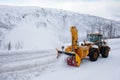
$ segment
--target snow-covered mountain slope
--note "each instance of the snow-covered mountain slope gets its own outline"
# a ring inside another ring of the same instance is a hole
[[[70,31],[69,27],[73,25],[77,27],[79,31],[79,41],[85,39],[86,34],[89,32],[94,32],[98,31],[102,33],[106,37],[116,37],[120,36],[120,22],[111,20],[109,20],[102,18],[88,15],[84,14],[80,14],[72,12],[54,9],[44,8],[34,7],[30,7],[4,6],[0,6],[0,49],[5,50],[9,48],[10,49],[38,49],[47,49],[54,48],[62,42],[70,42],[71,40]]]

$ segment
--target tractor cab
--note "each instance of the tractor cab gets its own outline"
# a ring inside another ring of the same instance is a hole
[[[87,40],[94,43],[99,46],[103,45],[102,44],[102,35],[99,33],[93,33],[95,34],[92,33],[87,35]]]

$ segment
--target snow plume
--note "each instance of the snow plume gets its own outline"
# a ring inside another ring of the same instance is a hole
[[[53,47],[57,46],[58,43],[59,45],[59,41],[57,37],[54,36],[57,36],[53,34],[55,33],[46,28],[42,28],[41,26],[41,28],[37,28],[29,25],[30,26],[25,26],[16,28],[14,29],[6,35],[8,37],[6,37],[4,42],[7,43],[9,43],[10,42],[12,46],[11,47],[12,51],[14,49],[16,49],[18,43],[20,47],[21,48],[22,48],[26,50],[40,50],[55,48]]]

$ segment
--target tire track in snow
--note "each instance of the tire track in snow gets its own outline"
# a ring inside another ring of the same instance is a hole
[[[29,70],[36,67],[42,67],[40,66],[45,67],[43,66],[48,65],[55,62],[55,59],[50,59],[50,58],[46,60],[48,61],[35,60],[35,59],[33,60],[37,62],[27,63],[29,61],[19,62],[19,64],[15,64],[17,63],[14,64],[12,64],[2,67],[0,67],[0,74],[3,73],[12,72],[16,71]],[[52,56],[51,58],[53,58]],[[11,65],[12,65],[12,66],[11,67]]]
[[[32,56],[28,55],[30,57],[23,58],[25,57],[13,59],[7,60],[8,59],[4,57],[5,59],[0,58],[0,63],[4,64],[8,64],[9,63],[22,61],[35,59],[38,58],[43,58],[47,56],[54,56],[56,54],[50,54],[40,55],[41,54],[34,56],[30,55]],[[15,57],[17,56],[12,56]]]
[[[0,51],[0,56],[11,56],[16,55],[27,54],[31,54],[35,53],[33,54],[44,53],[50,53],[50,52],[55,50],[51,49],[48,49],[50,50],[46,50],[34,51],[26,51],[28,50],[23,51],[19,50],[21,51],[17,50],[19,51]]]
[[[8,72],[18,71],[30,69],[41,66],[47,65],[51,63],[54,63],[56,60],[56,52],[53,52],[56,50],[49,50],[51,51],[46,51],[43,53],[43,51],[39,51],[42,52],[42,53],[26,53],[28,54],[24,53],[21,53],[21,56],[22,55],[26,54],[25,55],[24,57],[20,56],[20,53],[19,55],[17,54],[12,54],[14,55],[11,54],[10,56],[8,55],[4,56],[6,55],[2,56],[0,56],[1,57],[2,57],[6,58],[6,59],[5,59],[1,61],[0,62],[0,74]],[[39,56],[37,55],[38,56],[28,57],[26,58],[25,56],[28,55],[26,56],[32,55],[30,56],[34,55],[38,54],[39,54]],[[7,60],[7,58],[7,57],[10,57],[13,56],[15,59],[12,60],[12,57],[11,59],[9,58],[10,60]],[[16,55],[17,56],[23,57],[22,58],[16,59]]]

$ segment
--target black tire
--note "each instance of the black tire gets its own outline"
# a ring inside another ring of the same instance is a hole
[[[89,58],[91,61],[96,61],[98,59],[99,55],[99,53],[97,49],[96,48],[92,48],[90,51]]]
[[[103,58],[107,58],[109,54],[109,47],[104,47],[102,50],[102,56]]]

